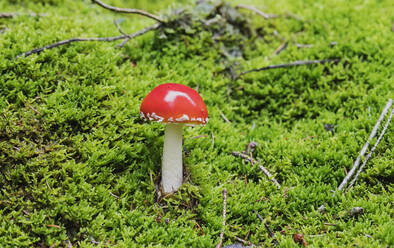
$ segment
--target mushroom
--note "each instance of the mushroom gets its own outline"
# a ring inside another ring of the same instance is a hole
[[[166,194],[174,192],[182,185],[183,181],[182,154],[182,140],[183,124],[192,124],[205,125],[208,121],[208,112],[205,104],[198,92],[191,88],[181,84],[168,83],[157,86],[149,93],[141,103],[140,112],[141,119],[152,121],[161,122],[166,124],[162,162],[162,191]]]

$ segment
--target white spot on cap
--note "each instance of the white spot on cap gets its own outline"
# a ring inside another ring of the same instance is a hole
[[[146,118],[143,112],[141,110],[140,115],[140,116],[142,119],[146,119]]]
[[[168,91],[164,99],[164,101],[165,101],[171,104],[172,103],[174,102],[177,97],[183,97],[187,98],[187,99],[192,105],[196,106],[196,103],[192,100],[190,96],[183,92],[171,90],[169,91]]]
[[[165,119],[163,117],[159,116],[154,112],[153,112],[151,116],[156,120],[159,122],[161,122]]]
[[[176,118],[176,121],[188,121],[189,120],[189,116],[185,114],[179,118]]]

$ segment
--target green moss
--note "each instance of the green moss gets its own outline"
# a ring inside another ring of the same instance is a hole
[[[367,2],[357,1],[264,1],[246,1],[268,13],[282,14],[279,18],[265,20],[245,10],[240,11],[251,33],[243,36],[237,31],[232,43],[224,43],[223,48],[232,50],[230,45],[241,41],[242,56],[233,59],[223,54],[220,44],[212,42],[211,31],[192,25],[193,31],[170,26],[165,39],[159,40],[160,33],[150,33],[131,41],[122,49],[115,49],[116,42],[75,43],[17,60],[12,59],[19,53],[57,41],[73,37],[99,37],[119,35],[112,21],[122,18],[121,27],[127,32],[134,32],[152,24],[152,19],[113,13],[85,1],[7,1],[0,2],[2,12],[22,12],[20,16],[10,19],[0,19],[0,160],[0,247],[64,247],[69,241],[76,247],[212,247],[218,243],[222,224],[222,189],[228,190],[227,219],[224,244],[232,244],[239,237],[263,246],[272,245],[264,226],[256,216],[256,210],[268,221],[282,247],[297,247],[292,238],[292,233],[302,233],[312,247],[385,247],[393,245],[393,124],[389,128],[355,187],[346,194],[332,195],[330,191],[336,188],[360,151],[388,99],[394,97],[393,70],[394,44],[390,14],[394,11],[390,1]],[[183,83],[198,90],[207,104],[211,121],[204,127],[185,127],[184,141],[187,181],[175,196],[163,198],[157,195],[156,186],[160,179],[160,166],[164,129],[161,124],[145,124],[139,117],[139,106],[144,96],[157,85],[169,82]],[[341,63],[308,66],[251,73],[235,81],[225,73],[231,68],[239,71],[298,60],[334,58],[340,57]],[[258,168],[230,155],[232,151],[242,151],[251,140],[259,144],[254,154],[283,186],[279,192]],[[107,2],[120,7],[141,8],[157,13],[173,13],[166,10],[172,1],[130,1],[115,0]],[[353,207],[364,207],[364,215],[350,218],[348,211]],[[283,41],[282,37],[289,41],[288,47],[278,55],[273,54]],[[195,3],[180,0],[175,2],[177,8]],[[328,210],[321,215],[316,209],[324,203]],[[334,124],[334,132],[325,131],[324,124]],[[296,43],[314,45],[309,48],[296,48]],[[294,14],[302,19],[284,18],[286,13]],[[44,13],[44,16],[29,16],[30,12]],[[182,36],[176,36],[172,31],[182,31]],[[221,112],[232,122],[224,122]],[[241,2],[234,0],[226,8]]]

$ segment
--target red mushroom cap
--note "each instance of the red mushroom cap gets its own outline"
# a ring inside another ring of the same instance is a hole
[[[166,123],[177,123],[200,124],[206,124],[208,121],[208,112],[206,106],[198,92],[187,86],[180,84],[168,83],[157,86],[149,93],[141,103],[140,111],[140,115],[144,120],[148,120]]]

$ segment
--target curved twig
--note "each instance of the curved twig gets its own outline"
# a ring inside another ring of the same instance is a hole
[[[122,8],[111,6],[99,0],[92,0],[93,3],[97,4],[102,7],[109,10],[116,12],[123,13],[136,14],[144,16],[155,20],[161,23],[164,23],[164,21],[159,17],[145,11],[136,9]]]
[[[134,38],[147,32],[153,30],[157,29],[162,24],[158,23],[153,25],[149,27],[148,27],[145,29],[131,35],[127,35],[127,36],[121,43],[116,46],[118,48],[122,48],[129,40]],[[141,32],[141,34],[137,34],[140,32]]]
[[[267,14],[265,13],[253,6],[250,6],[242,4],[238,4],[235,8],[240,8],[244,9],[249,10],[261,16],[265,19],[275,18],[279,16],[277,15],[271,14]]]
[[[76,42],[91,41],[103,41],[107,42],[119,40],[124,39],[130,40],[131,39],[137,37],[157,28],[161,25],[157,24],[156,24],[142,30],[132,34],[127,35],[123,35],[111,37],[107,37],[87,38],[73,38],[65,40],[60,41],[40,48],[36,48],[26,52],[20,54],[15,57],[15,59],[17,59],[21,57],[27,57],[33,54],[37,54],[45,50],[46,50],[58,47],[64,45]]]
[[[243,72],[239,75],[239,77],[251,72],[255,72],[267,70],[271,69],[284,68],[298,66],[303,65],[318,64],[331,63],[329,62],[337,63],[341,60],[339,59],[325,59],[323,60],[311,60],[301,61],[297,61],[290,63],[286,64],[282,64],[272,65],[264,67]]]

